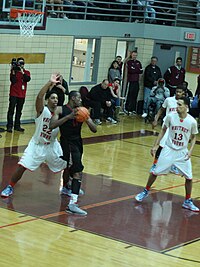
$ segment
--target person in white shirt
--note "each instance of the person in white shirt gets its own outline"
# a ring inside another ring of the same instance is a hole
[[[145,20],[149,20],[150,23],[155,22],[156,15],[156,11],[155,10],[151,5],[155,4],[154,3],[154,0],[148,1],[150,0],[138,0],[137,2],[138,6],[144,8],[144,14]]]
[[[36,105],[37,118],[35,119],[36,127],[35,132],[19,162],[18,163],[19,165],[16,170],[12,176],[9,184],[1,193],[1,197],[8,197],[12,195],[14,190],[12,189],[15,185],[21,178],[23,174],[27,169],[31,171],[35,170],[45,161],[51,171],[55,173],[59,172],[63,170],[67,167],[67,162],[60,158],[63,154],[60,144],[57,139],[57,136],[59,131],[58,127],[52,130],[49,128],[49,124],[54,112],[57,107],[58,99],[56,92],[52,90],[47,91],[59,82],[60,74],[52,74],[50,80],[43,87],[40,91],[37,96],[35,105]],[[44,95],[47,102],[47,106],[44,105]]]
[[[192,186],[192,167],[190,159],[193,151],[196,140],[196,134],[198,134],[197,122],[192,116],[187,113],[189,106],[189,101],[187,97],[181,97],[177,102],[177,113],[172,113],[166,116],[162,129],[154,145],[151,150],[152,157],[156,152],[158,146],[161,140],[166,133],[167,129],[169,129],[167,139],[164,147],[161,152],[155,169],[152,174],[154,175],[149,178],[146,187],[142,192],[136,195],[135,199],[140,202],[148,196],[150,188],[155,181],[158,175],[162,175],[167,174],[171,171],[171,167],[174,165],[179,171],[181,175],[185,177],[185,186],[186,196],[185,200],[182,205],[183,208],[188,209],[195,212],[199,212],[199,208],[194,205],[191,198]],[[190,140],[190,150],[187,149]]]

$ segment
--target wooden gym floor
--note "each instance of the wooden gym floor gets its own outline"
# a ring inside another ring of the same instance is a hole
[[[167,266],[173,267],[184,266],[196,267],[200,265],[199,249],[200,245],[200,214],[180,208],[184,198],[184,178],[173,175],[159,177],[153,187],[150,196],[142,203],[136,203],[133,196],[141,191],[145,185],[152,162],[150,150],[160,126],[154,131],[137,116],[131,117],[121,116],[121,122],[117,125],[110,125],[105,123],[98,127],[98,134],[92,134],[84,124],[82,134],[84,141],[84,171],[83,188],[86,194],[79,198],[79,205],[88,211],[88,215],[84,217],[66,214],[65,209],[70,198],[58,195],[61,183],[60,174],[53,175],[44,163],[36,172],[26,172],[20,182],[16,185],[14,195],[8,199],[1,199],[0,206],[0,243],[1,249],[0,266],[18,266],[22,267],[37,266],[88,266],[94,267],[103,266],[107,267],[130,266],[156,266],[160,267]],[[25,125],[25,133],[3,133],[0,142],[0,167],[2,179],[0,189],[4,188],[16,167],[17,163],[34,131],[34,124]],[[200,152],[200,134],[192,156],[193,170],[193,199],[196,205],[200,207],[200,179],[199,174]]]

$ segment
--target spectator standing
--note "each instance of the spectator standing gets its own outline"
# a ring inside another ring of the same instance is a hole
[[[151,90],[155,85],[156,87],[158,79],[162,77],[162,74],[160,68],[157,66],[158,58],[154,56],[152,58],[151,56],[151,61],[149,65],[145,68],[144,75],[144,98],[143,113],[142,117],[146,117],[148,109],[147,108],[147,101],[150,95]]]
[[[185,79],[185,70],[182,66],[182,59],[183,58],[179,57],[176,59],[176,63],[175,65],[168,68],[164,75],[164,78],[166,82],[166,84],[170,91],[170,96],[174,96],[177,86],[183,83]]]
[[[15,115],[14,128],[17,131],[24,132],[24,130],[21,126],[20,118],[21,118],[23,106],[25,101],[26,94],[27,88],[27,84],[31,79],[30,72],[24,68],[25,63],[24,58],[21,57],[16,60],[17,59],[13,59],[11,64],[10,79],[11,84],[10,85],[10,89],[9,104],[7,116],[7,132],[12,132],[13,124],[13,117],[15,109],[16,109]]]
[[[136,59],[137,57],[137,53],[136,51],[132,51],[130,57],[130,58],[127,62],[126,60],[127,76],[127,81],[129,86],[125,106],[125,112],[129,114],[129,113],[136,114],[137,103],[137,99],[139,91],[139,80],[140,76],[139,75],[143,73],[142,65],[141,62]]]
[[[108,79],[110,83],[113,83],[116,78],[120,79],[121,81],[121,75],[120,73],[118,61],[114,60],[111,65],[108,71]]]

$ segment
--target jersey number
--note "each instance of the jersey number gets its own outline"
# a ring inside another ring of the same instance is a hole
[[[175,133],[175,135],[174,139],[177,140],[182,140],[183,139],[183,135],[181,134],[179,134]]]
[[[51,135],[52,130],[48,128],[48,126],[47,125],[43,125],[43,132],[48,133],[46,134]]]

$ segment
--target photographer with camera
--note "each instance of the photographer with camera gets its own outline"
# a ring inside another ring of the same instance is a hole
[[[22,111],[25,100],[27,87],[27,82],[31,81],[30,73],[27,69],[26,71],[24,67],[25,61],[24,63],[24,58],[21,57],[17,59],[13,58],[11,63],[10,80],[10,83],[11,81],[10,87],[9,106],[7,116],[7,132],[12,132],[13,124],[13,117],[15,109],[16,107],[14,126],[14,130],[22,132],[24,132],[24,131],[23,127],[22,129],[20,123],[21,114],[22,116]]]

